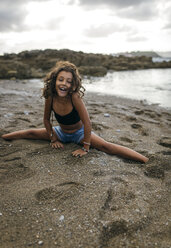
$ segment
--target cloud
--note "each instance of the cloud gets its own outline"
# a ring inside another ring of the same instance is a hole
[[[92,38],[97,38],[110,36],[110,35],[115,33],[118,32],[124,32],[128,30],[128,27],[114,24],[115,23],[105,23],[107,24],[103,24],[98,26],[90,26],[90,28],[86,29],[84,32],[85,35]]]
[[[171,30],[171,22],[168,23],[163,26],[163,29],[169,30],[170,28]]]
[[[132,19],[140,21],[147,21],[151,19],[153,19],[158,15],[158,11],[156,7],[157,6],[154,6],[149,3],[143,3],[137,8],[134,6],[128,7],[130,8],[124,9],[119,11],[119,15],[120,17]]]
[[[16,1],[10,0],[3,0],[5,1],[0,1],[0,30],[1,32],[16,31],[21,31],[27,28],[24,23],[24,20],[27,14],[26,4],[33,1],[29,0],[14,0]],[[35,2],[41,2],[46,1],[48,0],[38,0]]]
[[[44,24],[45,23],[37,25],[36,26],[31,28],[31,30],[35,29],[42,30],[42,29],[50,31],[51,30],[57,30],[55,29],[60,28],[60,25],[63,20],[64,22],[64,17],[52,17]]]
[[[102,6],[115,7],[122,9],[123,8],[127,8],[133,6],[138,6],[146,2],[147,2],[148,4],[149,0],[122,0],[124,1],[118,0],[98,0],[94,1],[90,0],[79,0],[79,4],[84,7],[85,6],[94,6],[98,7]],[[151,0],[151,2],[157,1],[155,0]]]
[[[4,6],[0,6],[0,31],[2,32],[6,31],[15,30],[19,29],[23,27],[23,21],[25,17],[26,13],[27,14],[26,10],[22,7],[16,6],[12,4],[7,7],[9,8],[7,8]]]
[[[161,0],[150,0],[152,1],[146,0],[122,0],[124,1],[118,0],[98,0],[94,1],[90,0],[79,0],[79,2],[80,6],[88,8],[90,10],[97,8],[107,8],[112,12],[116,15],[115,16],[126,18],[133,19],[141,21],[147,20],[152,18],[158,14],[158,11],[156,7],[157,3]]]
[[[170,29],[171,27],[171,13],[170,15],[171,11],[171,3],[169,4],[167,4],[164,9],[162,13],[162,17],[166,24],[165,24],[163,28],[166,29]]]
[[[126,40],[129,42],[143,42],[148,40],[147,37],[141,36],[137,36],[139,35],[136,36],[132,36],[127,38]]]

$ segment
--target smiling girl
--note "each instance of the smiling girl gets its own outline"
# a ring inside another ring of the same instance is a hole
[[[72,156],[81,157],[85,155],[89,152],[90,146],[107,153],[142,162],[147,162],[148,158],[126,147],[114,144],[106,141],[91,131],[91,124],[89,115],[82,99],[84,93],[84,89],[81,83],[81,78],[75,65],[66,61],[61,61],[56,64],[56,66],[47,76],[44,81],[43,97],[45,98],[44,117],[44,124],[45,128],[37,129],[22,130],[3,135],[2,138],[8,140],[25,138],[23,139],[40,139],[49,140],[52,147],[55,148],[64,148],[64,143],[72,142],[80,145],[82,147],[72,152]],[[50,120],[51,115],[53,113],[59,125],[52,127]]]

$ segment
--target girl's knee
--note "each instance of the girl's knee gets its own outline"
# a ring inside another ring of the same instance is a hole
[[[35,138],[37,135],[37,130],[35,129],[29,129],[25,131],[25,134],[26,138]]]
[[[110,153],[110,148],[111,150],[110,145],[110,143],[106,141],[104,141],[100,146],[100,150],[101,150],[107,153]]]
[[[104,151],[109,154],[114,154],[112,155],[117,154],[118,146],[112,143],[106,141],[103,145],[103,151]]]
[[[26,133],[32,135],[33,135],[37,132],[36,131],[35,129],[30,129],[26,130]]]

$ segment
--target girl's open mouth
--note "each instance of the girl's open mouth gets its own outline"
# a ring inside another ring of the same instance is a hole
[[[67,92],[67,88],[63,87],[59,87],[60,90],[65,92],[66,90]]]

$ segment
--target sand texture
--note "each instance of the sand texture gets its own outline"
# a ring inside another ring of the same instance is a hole
[[[79,147],[75,144],[66,144],[63,150],[55,150],[50,147],[49,142],[37,140],[25,140],[5,141],[0,138],[0,248],[43,247],[51,248],[55,247],[66,248],[135,248],[167,248],[171,247],[171,228],[170,224],[171,216],[171,196],[170,192],[171,180],[170,164],[171,146],[170,130],[171,112],[167,109],[160,108],[156,105],[149,105],[145,102],[134,101],[115,97],[92,94],[85,94],[85,101],[92,123],[93,130],[108,141],[127,146],[151,158],[146,165],[114,156],[92,149],[89,154],[82,158],[71,157],[71,152]],[[40,98],[40,89],[27,81],[14,81],[2,80],[0,84],[0,134],[23,129],[43,127],[43,116],[44,100]]]

